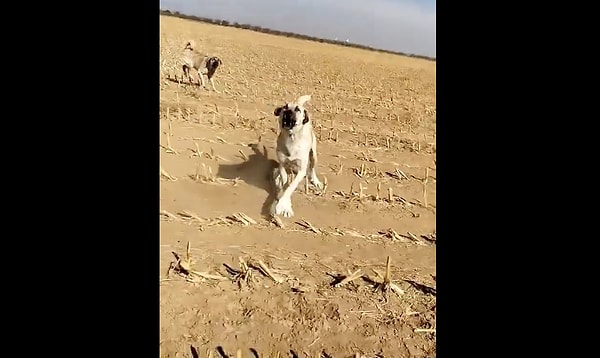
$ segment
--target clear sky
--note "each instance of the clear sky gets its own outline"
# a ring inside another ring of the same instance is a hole
[[[344,40],[377,48],[392,50],[412,54],[436,57],[436,0],[160,0],[160,8],[164,10],[178,11],[185,14],[249,24],[277,30],[298,33],[317,37]]]

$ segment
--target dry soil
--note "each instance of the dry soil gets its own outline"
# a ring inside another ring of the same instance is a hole
[[[436,293],[435,289],[436,247],[436,111],[435,96],[436,62],[283,37],[169,17],[160,16],[160,166],[171,178],[160,176],[160,357],[234,357],[239,349],[243,357],[314,357],[321,356],[352,357],[357,353],[365,357],[435,357]],[[325,193],[301,185],[292,197],[295,217],[282,219],[284,228],[276,227],[267,216],[272,194],[268,175],[273,165],[277,124],[273,109],[304,94],[313,95],[308,107],[318,140],[318,176],[329,184]],[[218,93],[186,82],[179,83],[182,73],[179,57],[188,39],[194,39],[200,50],[220,57],[224,63],[215,76]],[[188,241],[195,271],[224,276],[224,280],[193,278],[191,283],[175,272],[166,273],[176,254],[184,258]],[[404,294],[376,292],[374,288],[384,274],[388,255],[391,261],[391,279]],[[251,264],[249,281],[236,281],[230,268],[240,270],[239,257]],[[342,287],[332,287],[332,282],[359,269],[362,276]],[[283,282],[276,284],[256,267],[261,260]],[[232,216],[243,212],[256,223],[240,223]],[[309,221],[317,233],[301,224]]]

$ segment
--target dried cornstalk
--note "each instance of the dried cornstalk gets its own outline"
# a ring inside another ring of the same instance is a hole
[[[196,214],[192,212],[184,210],[182,211],[177,213],[181,218],[189,220],[193,219],[202,222],[206,221],[205,220],[201,218]]]
[[[169,180],[172,181],[177,181],[177,178],[172,176],[168,173],[161,167],[160,168],[160,176],[164,177]]]
[[[216,178],[213,173],[212,170],[211,166],[208,166],[204,163],[202,163],[202,165],[204,173],[208,173],[204,175],[204,179],[210,182],[216,182]]]
[[[408,176],[402,171],[398,168],[395,169],[395,170],[398,175],[398,177],[402,176],[403,177],[407,180],[409,180]]]
[[[245,214],[240,212],[241,213],[236,213],[230,216],[227,216],[226,218],[233,221],[238,222],[244,225],[245,226],[247,226],[251,224],[257,224],[257,222]]]
[[[191,153],[190,157],[196,157],[194,156],[201,157],[204,153],[201,151],[200,151],[198,143],[194,141],[195,149],[194,151],[192,148],[192,155]]]
[[[356,279],[361,277],[361,269],[359,269],[352,273],[351,274],[349,270],[348,273],[350,273],[339,282],[334,285],[334,287],[339,287],[344,285]]]
[[[423,189],[424,205],[426,209],[428,207],[427,192],[427,186],[429,174],[429,167],[426,167],[425,180],[424,178],[423,185]]]
[[[420,245],[426,245],[425,243],[421,241],[418,237],[410,232],[407,232],[407,235],[405,235],[416,243]]]
[[[319,229],[314,226],[309,222],[306,220],[302,219],[301,221],[297,221],[296,223],[313,232],[317,234],[321,234],[322,233]]]
[[[165,210],[160,210],[159,214],[167,217],[174,220],[180,220],[180,218],[173,214]]]
[[[379,234],[392,240],[393,241],[407,242],[407,241],[404,236],[399,234],[394,230],[390,228],[386,231],[380,231]]]
[[[253,219],[244,213],[243,212],[239,212],[238,215],[246,221],[251,224],[257,224],[257,222]]]
[[[167,278],[172,270],[185,276],[189,276],[191,268],[194,262],[191,258],[191,245],[188,240],[186,247],[186,253],[185,258],[181,258],[177,253],[173,252],[172,253],[177,261],[171,262],[171,263],[167,272]]]
[[[284,224],[283,223],[280,218],[276,215],[272,215],[271,218],[271,222],[272,222],[277,226],[280,228],[285,228]]]
[[[199,181],[200,177],[200,164],[199,162],[196,166],[196,170],[195,172],[194,179],[196,182]]]
[[[388,255],[386,262],[386,271],[383,277],[383,281],[376,286],[375,291],[379,290],[385,293],[389,289],[391,290],[399,296],[405,293],[402,289],[392,282],[390,268],[391,270],[391,259]],[[381,276],[377,271],[373,270],[380,278]]]
[[[239,288],[241,289],[241,285],[243,281],[244,282],[248,285],[253,281],[252,272],[249,267],[249,266],[241,256],[237,259],[239,260],[240,270],[234,277],[234,281],[238,283]]]
[[[274,275],[264,263],[260,260],[258,261],[258,265],[261,271],[267,276],[272,279],[275,283],[279,284],[283,282],[283,279],[279,278],[279,277]]]
[[[414,332],[417,333],[436,333],[436,329],[414,329]]]
[[[339,164],[339,168],[337,172],[336,171],[336,175],[340,175],[342,172],[343,168],[343,164],[340,159]]]
[[[190,273],[206,279],[217,280],[222,281],[229,280],[225,277],[220,275],[214,275],[207,272],[200,272],[192,270],[191,269]]]

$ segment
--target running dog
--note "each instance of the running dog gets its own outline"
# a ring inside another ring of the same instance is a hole
[[[210,56],[196,51],[194,41],[188,41],[185,46],[182,57],[184,77],[187,77],[191,84],[193,81],[190,72],[193,69],[197,71],[202,86],[206,88],[205,81],[202,75],[206,75],[210,82],[213,90],[218,93],[220,93],[215,87],[213,78],[218,67],[223,65],[223,63],[221,59],[215,56]]]
[[[279,118],[279,134],[277,140],[276,153],[279,165],[274,171],[273,176],[275,186],[278,192],[277,199],[271,209],[272,215],[281,215],[287,218],[293,216],[291,197],[303,178],[307,177],[310,183],[320,189],[323,187],[316,174],[317,156],[317,142],[308,112],[303,106],[311,99],[311,95],[302,95],[295,101],[276,108],[273,114]],[[288,185],[288,174],[296,175]]]

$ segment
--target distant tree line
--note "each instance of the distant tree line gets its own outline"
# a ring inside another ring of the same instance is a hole
[[[291,37],[300,39],[332,44],[363,49],[373,51],[393,54],[435,61],[435,58],[421,55],[410,54],[394,51],[374,48],[360,44],[350,43],[343,41],[318,38],[306,35],[282,31],[275,30],[247,24],[231,23],[225,20],[221,20],[183,14],[177,11],[173,12],[166,10],[160,10],[161,15],[171,16],[190,20],[213,24],[223,26],[233,27],[282,36]]]

